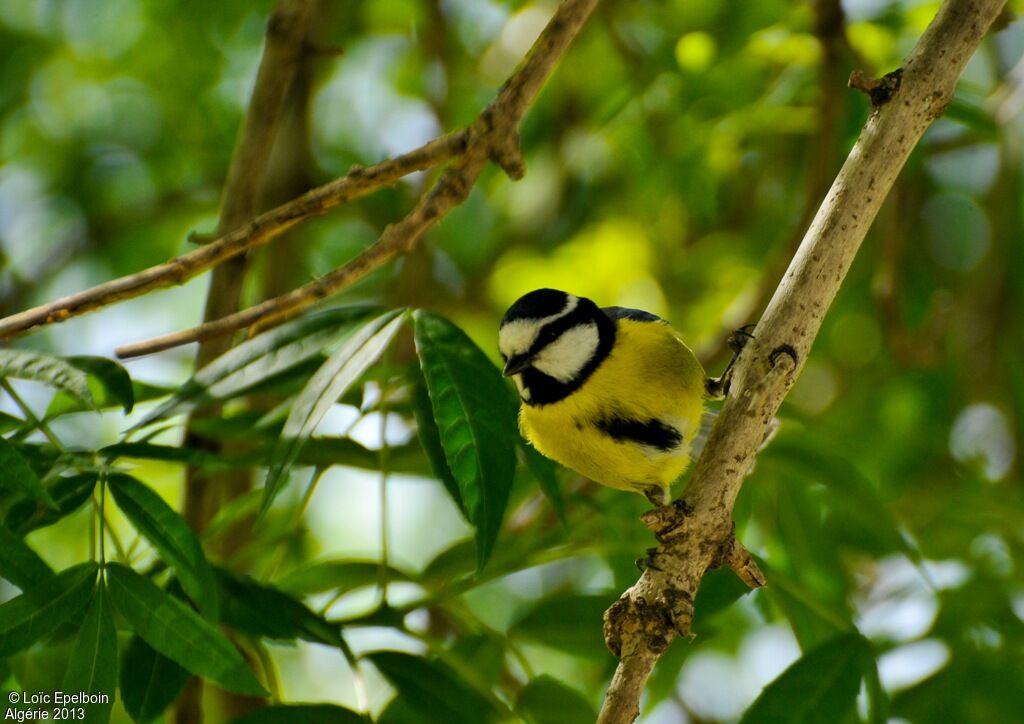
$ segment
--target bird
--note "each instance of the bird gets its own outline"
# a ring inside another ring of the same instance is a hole
[[[504,363],[503,374],[513,380],[520,397],[519,427],[523,436],[541,454],[607,487],[643,494],[654,506],[665,506],[671,498],[670,487],[687,468],[708,399],[720,399],[727,391],[732,362],[720,378],[709,378],[698,359],[667,321],[650,312],[615,306],[602,308],[588,298],[545,287],[523,295],[508,308],[499,325],[498,348]]]

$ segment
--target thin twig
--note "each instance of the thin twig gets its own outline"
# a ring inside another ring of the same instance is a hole
[[[265,325],[312,305],[346,288],[397,256],[413,250],[425,232],[466,199],[488,160],[493,160],[514,180],[525,173],[519,146],[519,124],[551,72],[597,4],[598,0],[563,0],[537,41],[492,102],[466,131],[463,153],[403,220],[387,227],[379,239],[353,260],[309,284],[245,310],[185,331],[118,348],[115,353],[122,358],[145,355],[192,342],[206,340],[258,324]]]
[[[801,370],[824,317],[869,228],[905,162],[926,129],[948,107],[959,75],[1004,4],[1003,0],[947,0],[902,67],[900,84],[887,99],[878,94],[866,125],[824,201],[736,367],[732,389],[696,467],[682,504],[652,511],[643,521],[658,535],[657,569],[650,568],[605,614],[605,637],[612,651],[621,656],[598,720],[599,724],[627,724],[638,717],[640,696],[656,661],[677,636],[689,636],[696,596],[705,571],[723,564],[732,566],[749,583],[757,585],[764,579],[753,560],[736,541],[732,521],[733,506],[743,480],[779,406]]]
[[[41,326],[57,323],[154,290],[182,284],[203,272],[233,257],[269,242],[303,220],[319,216],[334,208],[364,196],[382,187],[393,185],[407,175],[443,164],[464,150],[468,129],[459,129],[409,152],[366,168],[356,166],[344,176],[312,190],[255,218],[242,226],[219,237],[190,252],[169,261],[25,311],[0,319],[0,339],[14,337]]]

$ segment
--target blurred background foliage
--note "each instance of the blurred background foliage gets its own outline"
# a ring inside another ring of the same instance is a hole
[[[677,642],[654,671],[641,722],[732,722],[799,655],[855,627],[871,640],[890,711],[884,713],[868,679],[848,720],[1015,722],[1024,708],[1024,501],[1020,460],[1024,437],[1024,25],[1017,21],[988,38],[967,67],[951,109],[928,132],[890,195],[821,331],[811,359],[783,409],[783,429],[745,484],[736,510],[740,538],[764,560],[770,586],[743,598],[728,575],[712,575],[691,643]],[[724,365],[726,331],[757,319],[870,108],[844,84],[852,68],[879,75],[897,67],[939,7],[929,0],[764,1],[605,0],[524,122],[525,179],[514,184],[494,168],[411,256],[376,272],[332,302],[427,308],[454,320],[493,360],[499,314],[524,291],[549,285],[666,316],[714,371]],[[477,574],[472,529],[421,451],[414,411],[418,374],[410,334],[401,334],[392,351],[325,415],[282,496],[229,558],[218,558],[216,540],[245,509],[222,511],[203,535],[224,602],[245,599],[287,618],[280,594],[305,602],[294,627],[275,632],[236,611],[221,611],[267,686],[284,702],[337,702],[397,722],[502,719],[565,723],[592,719],[616,663],[601,640],[601,612],[637,577],[633,562],[652,541],[637,520],[645,502],[522,458],[491,560]],[[0,17],[0,312],[7,314],[183,253],[189,232],[214,230],[219,196],[259,59],[269,0],[3,0]],[[271,204],[471,121],[522,57],[554,8],[554,0],[320,0],[315,47],[303,68],[266,201]],[[307,224],[258,255],[246,284],[247,303],[307,281],[352,257],[407,211],[433,175],[421,174]],[[179,509],[185,466],[270,465],[255,419],[295,395],[315,368],[305,365],[255,387],[206,424],[205,434],[248,444],[246,460],[208,459],[182,445],[183,425],[161,426],[146,452],[120,450],[120,464]],[[85,411],[39,382],[10,380],[11,387],[65,448],[82,457],[112,443],[193,372],[188,348],[126,364],[141,402],[129,417],[120,410]],[[109,356],[115,346],[195,324],[201,316],[206,277],[37,332],[16,346],[42,353]],[[72,627],[15,654],[0,669],[7,689],[48,690],[61,680],[76,634]],[[24,539],[56,571],[89,559],[97,513],[89,504]],[[7,440],[45,474],[53,448],[9,394],[0,394]],[[123,549],[106,553],[165,580],[158,552],[108,500],[109,531]],[[124,670],[153,655],[119,623]],[[169,669],[168,702],[188,676]],[[20,494],[5,489],[0,507],[10,517]],[[0,581],[0,600],[18,596],[17,582]],[[128,721],[123,690],[112,721]],[[348,660],[364,654],[356,677]],[[147,703],[128,702],[137,719]]]

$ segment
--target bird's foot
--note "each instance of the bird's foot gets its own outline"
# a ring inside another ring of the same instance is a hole
[[[747,344],[754,336],[751,331],[757,324],[747,324],[733,331],[727,341],[727,345],[732,350],[733,355],[722,374],[715,378],[708,377],[705,381],[705,390],[708,397],[712,399],[721,399],[728,395],[734,366],[740,354]]]
[[[658,547],[651,547],[646,550],[646,554],[644,558],[639,558],[635,560],[635,564],[640,571],[643,572],[649,569],[661,572],[662,570],[656,563],[656,559],[658,551]]]
[[[683,499],[676,499],[667,504],[648,511],[641,516],[642,521],[648,529],[652,531],[659,542],[663,542],[682,525],[686,517],[692,514],[694,510],[691,504]]]

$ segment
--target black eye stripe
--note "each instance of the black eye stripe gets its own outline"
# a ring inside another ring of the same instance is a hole
[[[535,354],[553,342],[566,332],[575,327],[594,323],[592,311],[582,307],[578,307],[565,316],[555,320],[541,328],[530,350],[530,354]]]

